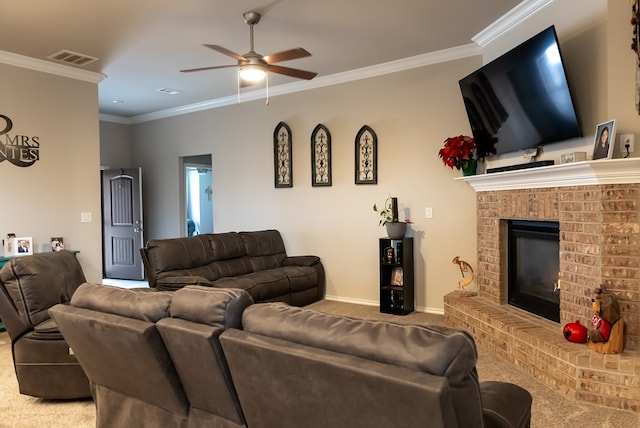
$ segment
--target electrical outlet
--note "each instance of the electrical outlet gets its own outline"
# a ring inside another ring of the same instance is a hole
[[[626,146],[628,143],[629,147],[629,153],[635,152],[634,151],[634,134],[622,134],[620,137],[620,152],[626,154],[627,150]]]

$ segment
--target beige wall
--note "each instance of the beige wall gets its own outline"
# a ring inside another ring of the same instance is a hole
[[[390,194],[399,198],[401,217],[406,213],[415,222],[411,227],[415,237],[417,306],[440,311],[444,294],[456,286],[459,273],[451,262],[456,254],[467,260],[475,260],[475,204],[473,191],[463,182],[452,180],[461,173],[444,168],[437,154],[445,137],[469,131],[458,91],[457,80],[478,66],[481,58],[472,58],[365,80],[272,98],[268,107],[263,100],[135,125],[134,160],[143,167],[147,238],[167,237],[179,235],[178,157],[212,152],[214,181],[214,227],[216,232],[273,228],[281,229],[289,254],[317,254],[326,266],[329,296],[374,303],[378,301],[378,238],[385,235],[371,206],[382,203]],[[379,142],[379,177],[377,186],[354,184],[354,142],[357,131],[366,123],[376,131]],[[311,187],[310,133],[319,122],[327,126],[332,135],[333,187]],[[285,121],[292,129],[294,188],[275,190],[273,182],[273,130],[279,121]],[[424,219],[426,206],[433,207],[433,219]]]
[[[321,256],[327,268],[328,297],[377,304],[377,238],[384,235],[371,208],[373,202],[382,203],[389,194],[399,197],[401,212],[408,210],[416,243],[416,295],[418,309],[441,312],[444,295],[455,287],[460,276],[450,259],[458,255],[474,264],[476,260],[476,236],[475,195],[463,181],[453,179],[461,174],[443,167],[436,155],[445,137],[469,132],[456,81],[484,63],[552,24],[556,25],[577,104],[585,138],[545,148],[544,158],[558,159],[566,151],[591,149],[596,124],[616,117],[619,132],[637,134],[640,128],[634,104],[635,58],[629,47],[631,35],[629,2],[595,0],[586,4],[578,0],[555,1],[485,47],[484,58],[471,58],[346,84],[272,98],[269,107],[258,101],[133,125],[133,164],[143,166],[147,238],[179,236],[179,156],[213,153],[216,231],[279,228],[283,233],[288,250],[293,254],[313,253]],[[353,185],[354,136],[364,123],[374,127],[379,137],[379,185],[373,186]],[[326,188],[311,187],[309,135],[317,123],[326,124],[333,136],[333,187]],[[272,130],[283,119],[293,130],[294,152],[294,188],[273,189]],[[433,207],[433,219],[424,219],[424,207]],[[513,157],[504,162],[516,163]]]
[[[609,48],[606,60],[608,67],[607,104],[610,118],[616,119],[617,135],[634,133],[636,142],[636,151],[632,156],[636,157],[640,156],[640,146],[638,140],[640,136],[640,117],[635,107],[636,81],[640,84],[640,75],[636,78],[636,73],[640,72],[636,54],[631,50],[632,28],[630,24],[631,14],[631,6],[629,2],[614,0],[608,0],[608,11],[609,21],[614,24],[607,26],[607,41]]]
[[[442,311],[444,295],[456,287],[460,274],[451,260],[457,256],[476,264],[476,218],[475,193],[462,181],[453,179],[461,174],[445,168],[436,155],[445,137],[470,132],[456,81],[488,60],[478,57],[272,98],[269,106],[259,101],[193,113],[134,125],[134,163],[143,167],[147,239],[180,235],[179,156],[213,153],[215,213],[215,231],[276,228],[282,231],[290,254],[318,254],[327,268],[328,297],[378,304],[377,238],[384,235],[371,208],[373,202],[380,203],[390,194],[399,198],[401,213],[406,210],[414,223],[410,230],[416,241],[416,299],[419,310]],[[605,0],[599,0],[595,12],[578,14],[574,21],[565,19],[557,24],[578,102],[585,138],[545,151],[550,156],[559,158],[561,152],[591,148],[595,123],[607,120],[607,54],[608,46]],[[377,186],[354,185],[354,137],[364,123],[374,128],[379,138],[379,182]],[[310,185],[310,133],[319,122],[327,125],[333,137],[333,187],[315,188]],[[487,47],[488,56],[511,47],[554,23],[556,16],[570,16],[576,1],[554,2]],[[285,121],[292,128],[293,148],[294,187],[290,189],[273,189],[272,131],[279,121]],[[424,219],[425,207],[433,207],[433,219]]]
[[[99,129],[100,133],[100,166],[107,168],[124,168],[135,167],[132,164],[132,149],[133,143],[131,126],[107,121],[100,121]]]
[[[80,250],[78,257],[89,281],[100,281],[102,269],[100,194],[99,169],[98,93],[96,84],[4,64],[0,64],[0,90],[2,101],[0,113],[11,118],[14,126],[9,135],[38,136],[40,141],[39,153],[40,159],[31,167],[18,167],[7,161],[0,162],[0,179],[3,184],[2,197],[4,202],[0,211],[0,235],[4,238],[9,231],[22,236],[33,236],[36,251],[41,251],[43,244],[47,244],[52,236],[63,236],[67,249]],[[92,223],[80,223],[81,212],[92,213]],[[4,144],[5,136],[0,136]]]

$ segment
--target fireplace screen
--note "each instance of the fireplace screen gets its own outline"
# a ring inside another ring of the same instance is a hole
[[[508,224],[508,303],[514,306],[556,322],[560,322],[559,291],[555,291],[559,270],[559,222],[510,220]]]

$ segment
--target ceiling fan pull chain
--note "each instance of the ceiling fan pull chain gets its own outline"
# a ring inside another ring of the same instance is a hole
[[[266,104],[268,107],[269,103],[269,72],[265,73],[266,85]]]
[[[241,81],[240,74],[240,70],[238,67],[237,72],[237,104],[240,104],[240,79]]]

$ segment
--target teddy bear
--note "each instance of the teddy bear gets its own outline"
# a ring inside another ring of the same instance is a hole
[[[595,292],[594,298],[592,300],[592,306],[593,314],[588,334],[588,344],[589,348],[597,352],[607,354],[616,354],[622,352],[624,345],[623,339],[624,325],[624,321],[620,316],[620,310],[618,302],[613,295],[605,290],[601,285]]]

